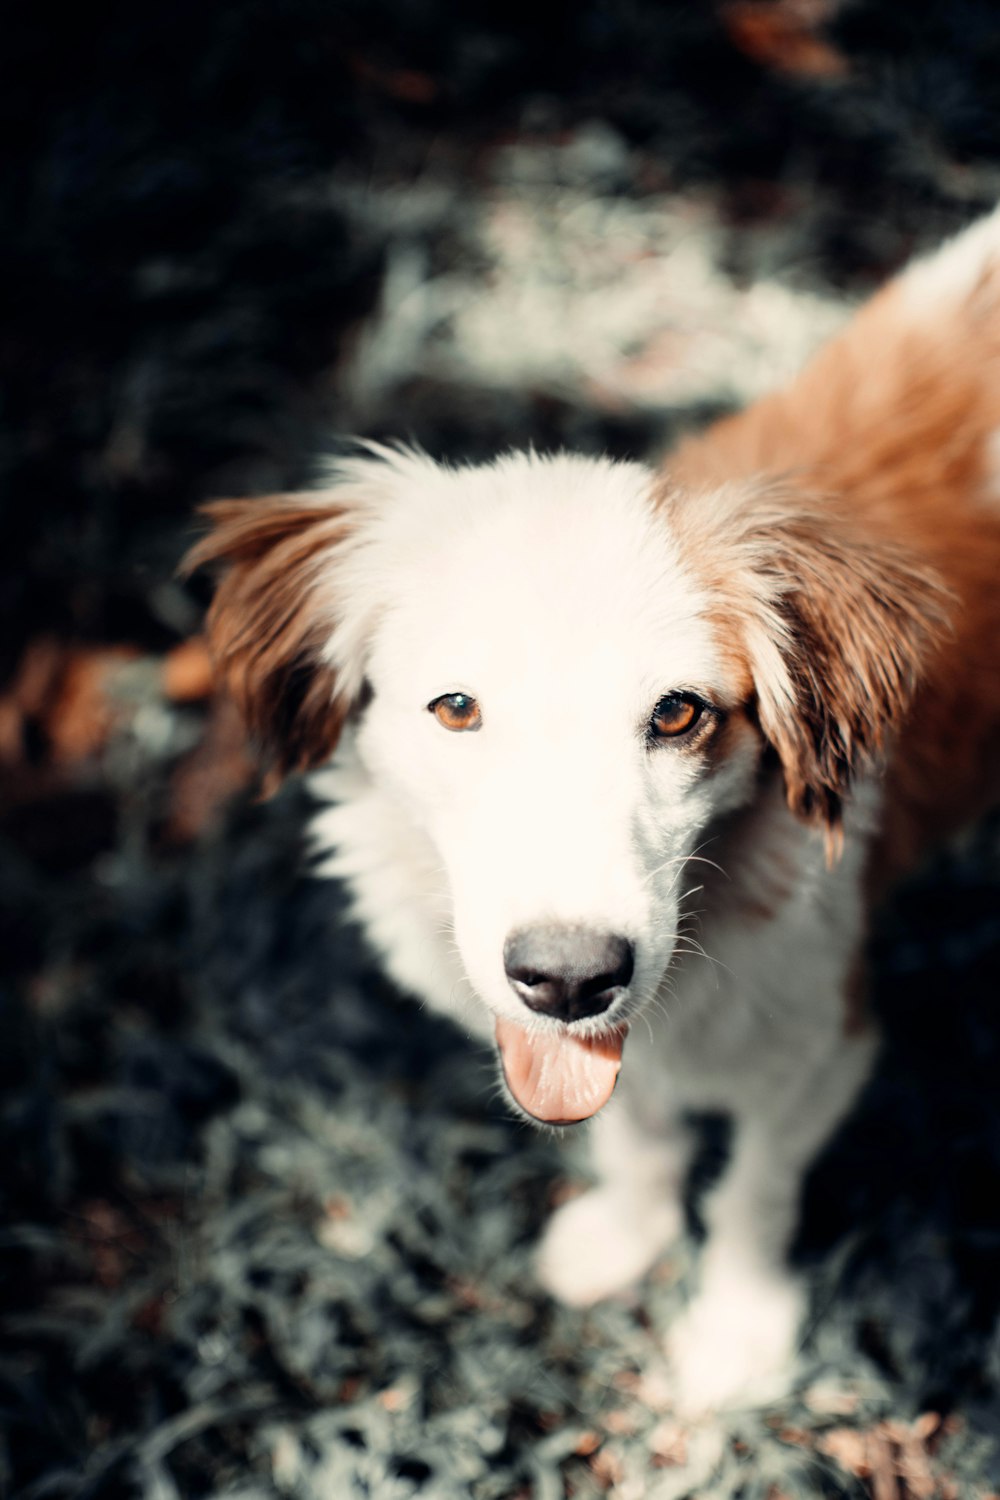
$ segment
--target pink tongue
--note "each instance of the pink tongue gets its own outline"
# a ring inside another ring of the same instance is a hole
[[[529,1032],[512,1021],[499,1017],[496,1023],[496,1037],[506,1080],[512,1094],[523,1109],[538,1120],[551,1124],[566,1124],[581,1121],[595,1114],[611,1096],[619,1073],[626,1028],[621,1028],[597,1038],[578,1038],[569,1033],[547,1032]]]

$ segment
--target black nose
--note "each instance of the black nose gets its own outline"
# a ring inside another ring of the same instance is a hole
[[[604,1013],[630,981],[634,970],[634,949],[624,937],[577,926],[546,924],[520,929],[509,935],[504,948],[505,971],[513,990],[531,1010],[568,1022]]]

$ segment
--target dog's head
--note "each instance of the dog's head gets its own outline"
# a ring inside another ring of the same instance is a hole
[[[855,530],[838,508],[765,483],[680,494],[643,466],[567,457],[508,456],[484,467],[449,470],[416,453],[381,450],[341,465],[327,488],[307,496],[216,503],[208,511],[213,527],[189,561],[225,565],[208,626],[218,666],[269,760],[271,780],[327,762],[349,717],[366,770],[433,847],[447,885],[455,942],[471,986],[494,1014],[508,1082],[525,1111],[549,1121],[584,1118],[610,1094],[628,1021],[658,989],[677,945],[692,858],[717,820],[753,800],[766,758],[780,764],[790,809],[837,841],[843,799],[859,763],[877,754],[902,717],[942,617],[940,590],[902,552]]]

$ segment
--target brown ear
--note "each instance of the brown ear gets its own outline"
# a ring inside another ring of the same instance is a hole
[[[825,826],[831,849],[839,842],[843,800],[857,771],[873,762],[902,723],[927,664],[947,630],[947,593],[936,574],[910,557],[902,547],[854,532],[832,506],[791,519],[775,536],[776,611],[784,626],[779,644],[792,690],[791,703],[758,686],[760,724],[781,759],[789,805],[795,813]]]
[[[221,565],[223,572],[205,624],[216,672],[238,706],[249,731],[259,745],[266,766],[265,791],[273,791],[289,773],[315,768],[330,758],[350,707],[324,654],[335,626],[335,616],[326,588],[331,555],[348,533],[343,509],[320,497],[294,495],[257,499],[217,501],[202,508],[212,530],[188,552],[181,569],[187,574],[204,565]]]
[[[721,604],[720,629],[729,639],[734,629],[742,634],[755,689],[760,726],[781,761],[789,807],[798,815],[825,828],[830,853],[839,847],[843,800],[856,773],[875,760],[902,723],[925,668],[948,631],[950,595],[935,572],[899,545],[878,535],[833,499],[804,495],[779,485],[731,486],[710,495],[668,496],[686,552]]]

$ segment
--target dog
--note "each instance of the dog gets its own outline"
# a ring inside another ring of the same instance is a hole
[[[805,1285],[787,1266],[803,1175],[869,1079],[879,1039],[865,1008],[865,948],[872,905],[931,848],[1000,798],[1000,210],[891,281],[787,388],[685,441],[660,465],[513,452],[481,466],[447,467],[412,449],[368,445],[307,494],[215,502],[187,566],[216,565],[222,574],[206,627],[219,672],[265,755],[269,787],[295,772],[313,772],[323,870],[348,882],[356,914],[395,982],[492,1043],[515,1111],[552,1126],[590,1119],[597,1186],[556,1210],[539,1245],[538,1273],[551,1293],[581,1306],[616,1293],[638,1279],[682,1230],[681,1195],[692,1149],[689,1112],[725,1110],[735,1123],[731,1162],[709,1198],[698,1288],[668,1338],[678,1409],[695,1412],[766,1399],[785,1381],[805,1313]]]

